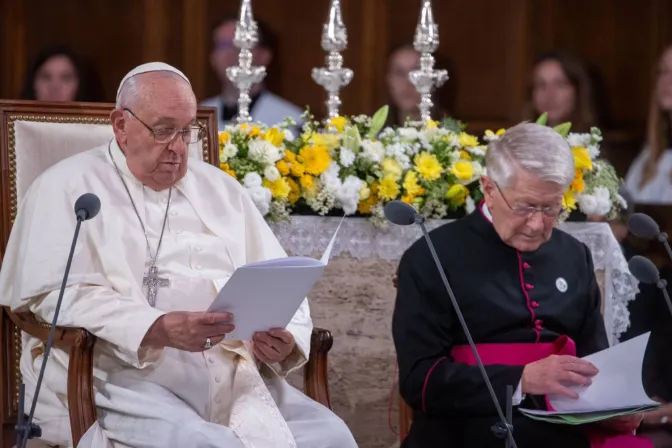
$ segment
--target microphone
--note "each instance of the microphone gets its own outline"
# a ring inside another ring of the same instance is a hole
[[[387,203],[384,207],[385,217],[394,224],[402,226],[416,224],[420,226],[442,280],[450,298],[453,307],[476,360],[481,374],[497,411],[500,421],[490,429],[497,438],[507,438],[507,446],[517,448],[513,436],[512,415],[512,404],[513,386],[508,386],[507,408],[508,422],[504,415],[486,371],[455,297],[425,226],[425,217],[417,213],[413,206],[398,200]]]
[[[37,425],[33,423],[34,414],[47,363],[53,343],[59,313],[61,308],[62,302],[81,225],[83,221],[88,220],[94,217],[99,213],[101,206],[99,198],[95,194],[87,193],[82,195],[77,199],[74,209],[77,221],[72,243],[67,262],[64,275],[56,305],[49,335],[45,349],[36,387],[27,421],[24,421],[25,417],[24,412],[24,398],[25,384],[20,384],[20,390],[18,408],[18,419],[15,428],[17,435],[17,448],[25,448],[28,440],[42,435],[41,428]]]
[[[641,282],[647,284],[654,284],[661,290],[666,301],[669,310],[672,315],[672,303],[667,288],[667,282],[665,279],[661,279],[659,272],[655,265],[649,259],[639,255],[637,255],[632,257],[628,264],[630,272]]]
[[[634,213],[628,221],[628,227],[631,233],[638,237],[649,240],[656,239],[663,244],[671,261],[672,259],[672,249],[669,244],[667,233],[661,232],[659,226],[654,219],[647,215],[642,213]]]

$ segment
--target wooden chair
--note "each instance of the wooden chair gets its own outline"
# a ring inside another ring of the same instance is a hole
[[[41,103],[30,101],[0,101],[0,256],[4,253],[20,201],[29,186],[40,173],[62,159],[105,143],[113,136],[109,116],[114,105],[99,103]],[[41,322],[31,313],[14,313],[4,307],[0,313],[0,448],[11,448],[15,441],[14,426],[17,420],[19,387],[22,381],[19,365],[22,350],[21,333],[25,332],[46,342],[51,326]],[[92,379],[95,337],[83,328],[58,328],[55,332],[54,346],[70,353],[68,376],[68,403],[73,441],[75,445],[96,419]],[[331,409],[331,404],[327,378],[327,356],[333,341],[330,331],[316,328],[312,333],[310,358],[304,369],[304,391],[310,397]],[[191,149],[191,157],[219,165],[217,118],[215,108],[200,108],[198,112],[198,120],[208,131],[205,139]],[[25,403],[27,413],[31,403]]]

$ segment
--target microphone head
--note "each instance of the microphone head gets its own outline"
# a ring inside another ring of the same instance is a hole
[[[655,265],[649,259],[639,255],[637,255],[632,257],[628,264],[629,270],[640,282],[648,284],[656,284],[660,278],[659,272]]]
[[[74,207],[75,213],[80,219],[84,220],[88,220],[94,217],[99,213],[101,206],[100,200],[95,194],[89,193],[85,193],[78,198],[76,202]]]
[[[641,213],[634,213],[628,221],[628,228],[634,235],[641,238],[650,239],[657,238],[660,234],[660,229],[657,223],[648,215]]]
[[[396,200],[387,203],[384,207],[384,213],[387,220],[397,225],[405,226],[406,225],[411,225],[416,223],[417,212],[412,206],[402,201]]]

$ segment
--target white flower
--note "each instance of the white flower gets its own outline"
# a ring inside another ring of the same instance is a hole
[[[471,154],[472,155],[479,157],[484,157],[486,153],[487,147],[485,146],[476,146],[474,147],[470,147],[466,148],[467,152]]]
[[[398,132],[399,138],[408,142],[410,142],[419,139],[421,134],[417,129],[409,127],[405,127],[407,128],[399,128],[397,132]]]
[[[270,208],[270,204],[272,197],[271,191],[269,189],[262,186],[256,186],[254,187],[248,187],[248,190],[252,199],[260,213],[264,216],[269,212]]]
[[[361,158],[369,160],[375,163],[379,163],[383,160],[385,153],[385,148],[380,141],[376,141],[365,140],[361,142],[363,150],[360,154]]]
[[[596,160],[597,158],[600,154],[600,149],[598,145],[588,145],[587,148],[591,160]]]
[[[227,143],[222,149],[221,156],[220,154],[220,159],[221,163],[225,163],[228,159],[235,157],[238,151],[238,148],[234,145],[230,143]]]
[[[261,187],[262,183],[262,179],[261,177],[258,173],[254,172],[250,172],[245,175],[245,176],[243,180],[243,184],[245,187],[249,189],[257,187]]]
[[[590,144],[591,140],[591,135],[584,133],[569,133],[567,137],[567,141],[570,147],[586,147]]]
[[[344,167],[348,167],[352,165],[354,163],[355,159],[355,155],[351,150],[347,149],[349,148],[341,147],[339,156],[340,164]]]
[[[487,134],[482,138],[488,143],[499,139],[501,137],[493,133],[491,135],[487,135]]]
[[[336,162],[332,160],[330,164],[325,172],[326,173],[331,176],[338,177],[340,172],[340,167],[337,162]]]
[[[399,143],[395,143],[385,147],[385,152],[387,157],[391,158],[397,161],[404,172],[411,167],[410,157],[407,154],[409,146]]]
[[[461,147],[461,145],[458,134],[452,133],[451,134],[448,140],[449,145],[453,147]]]
[[[289,142],[293,142],[295,138],[294,134],[293,133],[290,129],[285,129],[284,132],[284,139]]]
[[[471,196],[467,196],[465,206],[466,212],[469,213],[473,212],[475,209],[475,202]]]
[[[280,174],[277,168],[273,165],[268,165],[264,170],[264,177],[271,182],[273,182],[279,179],[280,178]]]
[[[578,201],[580,209],[584,214],[589,215],[605,216],[609,213],[612,207],[609,190],[605,187],[595,187],[592,193],[588,194],[582,194],[578,197]]]
[[[267,141],[263,140],[253,140],[249,145],[249,158],[265,165],[273,164],[282,158],[282,155],[279,148]]]
[[[334,192],[338,190],[342,185],[341,181],[339,177],[340,168],[337,162],[332,161],[326,171],[319,176],[321,180],[323,189],[326,189]]]
[[[360,192],[364,184],[363,181],[355,176],[348,176],[342,183],[336,191],[336,198],[346,214],[350,215],[356,212],[360,196]]]

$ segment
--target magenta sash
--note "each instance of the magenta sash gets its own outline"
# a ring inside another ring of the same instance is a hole
[[[563,335],[551,343],[514,343],[500,344],[496,343],[476,344],[478,352],[484,365],[525,365],[545,358],[551,355],[563,355],[576,356],[576,345],[572,339]],[[647,438],[626,434],[617,433],[594,426],[585,427],[592,448],[654,448],[652,443]],[[469,345],[461,345],[452,347],[451,356],[455,362],[471,365],[478,365]],[[547,406],[550,406],[547,399]]]

